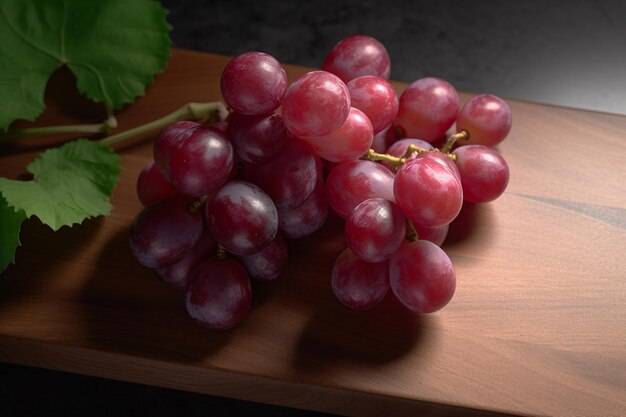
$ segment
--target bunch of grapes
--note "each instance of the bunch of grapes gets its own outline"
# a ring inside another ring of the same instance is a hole
[[[223,121],[211,125],[179,120],[166,128],[154,144],[154,160],[145,167],[137,181],[137,193],[145,207],[131,225],[130,246],[139,262],[155,271],[166,282],[184,292],[188,314],[197,322],[212,329],[229,329],[245,318],[252,301],[251,279],[266,281],[277,279],[288,260],[288,240],[313,235],[325,222],[331,209],[344,220],[346,248],[337,256],[330,277],[331,288],[340,302],[354,310],[374,308],[390,290],[411,311],[426,313],[437,311],[448,303],[456,290],[456,276],[452,262],[441,247],[451,223],[459,213],[464,201],[483,204],[500,196],[508,184],[509,167],[493,146],[503,141],[511,127],[511,110],[501,98],[487,94],[476,96],[461,107],[457,91],[445,80],[430,77],[418,79],[399,94],[389,82],[391,58],[381,42],[364,34],[344,38],[329,53],[321,69],[307,73],[289,85],[285,71],[276,59],[262,52],[247,52],[232,59],[221,73],[221,93],[231,112]],[[456,133],[446,136],[455,123]]]

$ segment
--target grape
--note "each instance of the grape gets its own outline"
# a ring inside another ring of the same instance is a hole
[[[287,139],[286,128],[280,115],[272,113],[268,115],[254,116],[248,116],[232,113],[229,118],[228,133],[237,155],[246,162],[255,163],[264,162],[279,152]]]
[[[457,164],[463,189],[464,200],[469,202],[478,203],[482,203],[492,201],[501,195],[507,187],[509,179],[509,171],[508,166],[504,158],[493,149],[483,145],[467,145],[457,148],[454,152],[457,157]]]
[[[172,264],[181,259],[184,254],[190,250],[200,237],[203,229],[203,220],[201,214],[196,211],[192,212],[188,208],[188,200],[178,197],[159,201],[144,208],[135,218],[131,226],[130,235],[130,248],[136,258],[142,265],[152,268],[160,268]]]
[[[218,242],[228,251],[238,255],[249,255],[260,251],[267,246],[276,235],[278,228],[278,218],[276,208],[270,197],[257,186],[248,182],[240,180],[230,180],[207,201],[206,210],[207,223],[211,232]]]
[[[344,236],[347,247],[336,258],[331,275],[331,289],[341,303],[354,310],[368,310],[382,301],[391,288],[399,302],[414,312],[429,313],[440,309],[450,302],[456,288],[456,276],[451,260],[440,247],[464,202],[489,202],[503,193],[509,181],[508,165],[491,146],[501,142],[511,129],[511,110],[503,99],[487,94],[477,96],[460,108],[458,91],[447,81],[429,76],[415,81],[400,95],[388,80],[391,66],[388,52],[379,41],[367,35],[354,35],[341,40],[328,54],[321,70],[308,72],[289,85],[286,72],[276,59],[262,52],[247,52],[231,60],[222,71],[221,92],[231,111],[226,118],[223,104],[219,124],[208,126],[186,121],[171,123],[156,140],[153,148],[154,162],[145,166],[137,179],[137,194],[144,207],[134,220],[130,232],[130,248],[141,264],[154,268],[163,281],[176,288],[185,290],[186,308],[195,322],[212,329],[228,329],[240,323],[250,311],[252,299],[251,279],[270,281],[278,279],[289,258],[287,240],[310,236],[324,225],[331,207],[345,221]],[[455,139],[445,137],[456,120],[456,131],[469,133],[470,140],[450,153]],[[406,152],[411,144],[420,150]]]
[[[378,133],[392,123],[398,111],[399,101],[397,93],[391,84],[383,78],[374,76],[363,76],[350,80],[347,84],[350,95],[352,107],[359,108],[371,121],[374,133]]]
[[[168,165],[167,161],[169,157],[170,151],[173,145],[191,135],[195,129],[201,126],[199,123],[191,121],[178,121],[172,123],[163,129],[159,136],[154,143],[153,148],[153,155],[155,163],[164,175]]]
[[[217,243],[206,229],[199,239],[191,249],[179,260],[173,264],[168,266],[156,269],[157,275],[166,283],[179,290],[185,290],[191,278],[194,268],[201,262],[212,257],[216,253],[217,247]]]
[[[482,94],[473,98],[462,107],[456,122],[456,128],[458,132],[465,130],[470,133],[470,139],[465,143],[472,144],[480,144],[488,146],[494,146],[501,142],[508,134],[511,128],[512,122],[512,114],[510,108],[506,102],[500,98],[496,96],[488,94]]]
[[[322,180],[318,179],[316,186],[310,195],[300,206],[291,209],[278,211],[279,227],[283,234],[288,238],[300,238],[308,236],[321,228],[327,219],[329,208],[326,192],[326,188]]]
[[[288,84],[287,75],[281,64],[272,56],[261,52],[252,51],[240,55],[232,59],[223,70],[221,78],[221,93],[228,105],[238,113],[248,115],[260,115],[272,112],[279,107]]]
[[[167,161],[165,174],[172,184],[180,193],[194,197],[208,194],[220,187],[228,180],[234,164],[234,157],[232,147],[225,135],[219,130],[209,126],[202,126],[197,128],[187,137],[182,140],[178,140],[171,147]]]
[[[353,35],[345,38],[335,45],[326,58],[322,66],[323,70],[328,71],[336,75],[345,82],[349,81],[360,76],[371,75],[389,79],[391,70],[390,59],[389,55],[384,45],[374,38],[366,35]]]
[[[336,130],[325,136],[304,139],[319,156],[331,162],[344,162],[358,159],[368,151],[372,143],[373,137],[372,125],[368,117],[361,111],[352,107],[344,123]]]
[[[345,222],[345,237],[347,245],[357,257],[367,262],[376,263],[389,259],[393,253],[397,250],[405,238],[406,230],[406,219],[399,207],[390,201],[380,198],[370,198],[358,204]]]
[[[136,185],[136,191],[139,199],[144,207],[158,201],[178,195],[178,192],[163,175],[154,162],[150,162],[143,168],[138,177]]]
[[[413,311],[420,313],[431,313],[444,307],[451,299],[454,293],[456,285],[456,276],[452,262],[443,250],[434,243],[424,240],[418,240],[413,242],[405,242],[395,254],[389,259],[389,278],[392,291],[403,305]]]
[[[388,261],[384,261],[379,263],[368,263],[360,259],[347,247],[339,255],[334,264],[331,275],[331,283],[333,292],[340,302],[349,308],[356,310],[366,310],[372,308],[383,300],[389,289],[389,272]]]
[[[307,199],[315,187],[317,179],[321,174],[321,163],[308,144],[298,138],[290,138],[275,156],[268,161],[250,166],[246,177],[259,186],[271,197],[277,208],[284,210],[297,207]]]
[[[425,158],[417,158],[407,162],[397,171],[394,184],[394,193],[397,203],[405,214],[412,222],[428,227],[437,227],[451,222],[459,214],[463,200],[463,192],[459,178],[449,169],[434,160]]]
[[[445,240],[447,236],[449,229],[449,224],[444,225],[432,228],[425,227],[418,224],[415,224],[414,226],[418,235],[420,240],[427,240],[441,247]]]
[[[216,330],[225,330],[233,327],[241,322],[247,315],[251,307],[252,295],[250,280],[243,266],[233,259],[210,259],[203,262],[196,267],[192,279],[187,288],[185,296],[187,312],[200,325]]]
[[[403,131],[402,136],[419,138],[431,142],[442,136],[452,125],[456,119],[459,108],[459,97],[455,88],[448,82],[439,78],[427,77],[414,82],[400,95],[398,113],[394,122],[395,126]]]
[[[415,138],[404,138],[398,140],[389,146],[385,153],[397,157],[403,157],[406,153],[410,145],[414,145],[418,147],[423,149],[428,150],[434,149],[433,145],[423,140]],[[416,151],[406,158],[408,159],[413,159],[415,158],[420,154]]]
[[[429,152],[423,153],[418,157],[432,160],[439,163],[444,166],[448,168],[455,174],[457,178],[460,178],[458,168],[454,161],[446,154],[442,152],[434,150]]]
[[[237,257],[247,271],[250,277],[259,281],[270,281],[278,278],[288,259],[288,250],[286,242],[279,232],[272,241],[265,249],[255,254]]]
[[[289,131],[299,137],[315,137],[327,135],[341,126],[349,114],[350,106],[350,99],[349,92],[345,84],[337,77],[329,72],[321,71],[312,71],[300,77],[290,85],[286,92],[283,100],[282,111],[283,120]]]
[[[394,174],[382,165],[368,160],[358,160],[349,162],[341,163],[330,172],[326,184],[329,204],[337,214],[343,218],[347,218],[357,205],[368,198],[378,197],[395,202],[393,187],[394,181]]]
[[[385,153],[388,148],[399,139],[395,127],[392,125],[390,125],[385,128],[379,132],[375,134],[372,142],[371,149],[378,153]]]

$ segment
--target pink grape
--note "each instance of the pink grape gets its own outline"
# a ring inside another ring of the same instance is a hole
[[[318,157],[307,143],[297,138],[289,139],[279,152],[268,161],[250,166],[246,177],[259,186],[271,197],[277,208],[284,210],[294,208],[302,204],[309,196],[315,187],[318,176],[321,175],[321,163]]]
[[[279,232],[276,236],[266,248],[255,254],[244,256],[239,256],[238,259],[245,268],[251,278],[260,281],[271,281],[277,279],[288,261],[288,248],[284,238]]]
[[[395,198],[393,189],[394,179],[394,174],[382,165],[368,160],[356,160],[358,161],[345,162],[338,165],[331,171],[327,179],[326,185],[329,204],[336,213],[343,218],[347,218],[357,205],[366,199],[376,197],[383,198],[390,201],[395,202]]]
[[[489,94],[482,94],[473,98],[463,105],[457,119],[456,124],[457,133],[464,129],[470,133],[470,139],[464,143],[471,144],[479,144],[489,146],[494,146],[503,141],[510,131],[512,124],[512,114],[510,108],[506,102],[499,97]]]
[[[365,35],[353,35],[345,38],[335,45],[327,56],[322,66],[323,70],[328,71],[336,75],[346,83],[353,79],[361,76],[370,75],[381,77],[385,79],[389,79],[391,70],[390,58],[388,52],[382,43],[373,37]]]
[[[318,179],[316,186],[309,196],[300,206],[285,210],[278,210],[279,227],[283,234],[288,238],[301,238],[311,235],[322,227],[328,217],[329,207],[327,198],[325,185],[321,179]]]
[[[195,322],[210,329],[219,330],[229,329],[240,323],[247,315],[251,307],[252,295],[250,280],[243,266],[234,259],[209,259],[198,265],[185,293],[186,308],[189,314]]]
[[[396,204],[381,198],[370,198],[357,205],[346,221],[344,234],[347,245],[357,257],[367,262],[376,263],[389,259],[394,252],[398,249],[405,238],[406,230],[406,218],[400,209]]]
[[[378,304],[383,300],[389,289],[388,261],[384,261],[379,263],[369,263],[359,259],[349,248],[345,248],[339,255],[334,264],[331,275],[331,283],[333,292],[340,302],[349,308],[356,310],[367,310],[372,308]]]
[[[445,240],[447,236],[449,229],[449,224],[444,225],[432,228],[425,227],[418,224],[415,224],[414,226],[419,236],[419,240],[427,240],[441,247]]]
[[[375,134],[372,142],[371,149],[378,153],[385,153],[388,148],[399,139],[395,128],[393,125],[389,125],[381,131]]]
[[[432,151],[430,152],[422,153],[419,158],[431,159],[450,169],[459,179],[460,177],[458,168],[454,161],[446,154],[442,152],[438,151]]]
[[[237,113],[248,115],[260,115],[270,113],[279,107],[288,85],[287,75],[281,64],[272,56],[261,52],[251,51],[240,55],[232,59],[223,70],[221,78],[221,91],[225,101]]]
[[[191,121],[177,121],[172,123],[162,130],[159,136],[155,141],[153,147],[153,157],[156,165],[164,175],[166,173],[169,155],[173,145],[191,135],[195,129],[201,126],[199,123]]]
[[[368,117],[361,111],[352,107],[344,123],[337,129],[325,136],[306,138],[305,140],[320,157],[332,162],[344,162],[358,159],[364,155],[369,149],[372,143],[373,137],[373,132],[371,123]]]
[[[410,310],[420,313],[429,313],[439,310],[449,303],[455,291],[456,285],[456,275],[452,262],[443,250],[435,244],[426,240],[418,240],[413,242],[405,242],[395,254],[389,259],[389,274],[391,289],[402,304]]]
[[[457,157],[456,164],[458,168],[463,189],[464,200],[469,202],[478,203],[482,203],[492,201],[501,195],[507,187],[509,179],[509,169],[505,160],[498,152],[491,148],[483,145],[466,145],[458,148],[454,151]]]
[[[133,220],[130,231],[130,247],[133,254],[142,265],[152,268],[160,268],[173,264],[184,256],[194,245],[200,237],[203,229],[203,220],[201,215],[198,211],[193,212],[188,209],[188,199],[177,197],[159,201],[144,208]]]
[[[463,200],[463,192],[460,179],[449,169],[432,159],[419,158],[407,161],[397,172],[394,184],[394,193],[397,203],[405,214],[412,222],[428,227],[437,227],[451,222],[459,214]]]
[[[166,163],[166,176],[172,184],[180,193],[195,197],[209,194],[223,185],[229,178],[234,162],[234,158],[232,146],[222,131],[209,126],[202,126],[197,128],[187,137],[182,140],[178,140],[171,148]]]
[[[347,84],[350,95],[352,107],[358,108],[370,119],[374,133],[378,133],[392,123],[398,112],[399,100],[395,89],[386,79],[375,76],[363,76],[350,80]]]
[[[150,162],[144,166],[138,177],[136,185],[136,191],[139,199],[144,207],[161,200],[172,197],[177,196],[179,193],[163,175],[154,162]]]
[[[343,81],[331,73],[324,71],[312,71],[300,77],[290,85],[285,94],[282,106],[282,112],[283,120],[289,131],[300,138],[324,136],[339,128],[347,118],[350,108],[350,99],[349,92]]]
[[[394,122],[395,126],[403,131],[402,136],[419,138],[431,142],[443,136],[456,120],[459,107],[459,97],[455,88],[448,82],[439,78],[427,77],[415,81],[408,86],[400,96],[398,113]]]
[[[192,248],[179,260],[173,264],[165,267],[156,269],[157,275],[167,284],[179,290],[185,290],[190,280],[195,267],[203,261],[210,258],[215,255],[217,248],[217,243],[206,229]]]
[[[227,130],[236,153],[242,160],[252,163],[257,163],[266,161],[279,152],[287,139],[287,134],[285,126],[280,115],[272,113],[268,115],[254,116],[248,116],[232,113],[228,119],[229,122]]]
[[[206,202],[206,218],[209,229],[218,242],[228,251],[238,255],[248,255],[256,253],[265,248],[275,238],[278,228],[278,217],[276,208],[270,197],[259,187],[251,183],[240,180],[231,180],[222,187]]]

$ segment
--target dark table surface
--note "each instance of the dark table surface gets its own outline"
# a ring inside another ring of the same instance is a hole
[[[431,1],[341,1],[319,0],[309,2],[289,1],[185,1],[163,0],[163,4],[170,10],[169,20],[173,27],[172,38],[175,47],[232,55],[251,50],[259,50],[272,54],[282,62],[319,67],[332,46],[344,37],[356,33],[370,34],[386,44],[392,60],[392,79],[409,82],[424,76],[436,76],[448,80],[460,90],[479,93],[488,92],[505,97],[626,115],[626,26],[622,24],[626,16],[626,1],[529,1],[475,2]],[[95,416],[166,415],[189,416],[238,415],[315,416],[323,414],[244,402],[12,365],[0,365],[0,415],[88,415]]]

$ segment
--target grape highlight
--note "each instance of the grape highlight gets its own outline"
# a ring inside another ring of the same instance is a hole
[[[465,203],[481,204],[493,201],[504,193],[511,175],[504,157],[493,147],[506,139],[512,124],[511,109],[503,99],[489,94],[478,95],[462,105],[457,91],[448,81],[433,77],[418,79],[400,92],[389,81],[392,61],[384,45],[368,35],[352,35],[337,43],[320,67],[288,83],[286,72],[277,59],[260,51],[249,51],[232,59],[223,70],[220,87],[231,114],[212,125],[180,120],[165,128],[154,143],[152,158],[137,177],[136,190],[143,207],[130,228],[130,249],[141,264],[154,270],[163,282],[184,293],[185,306],[192,320],[210,330],[227,330],[241,324],[250,312],[256,282],[289,279],[283,271],[289,262],[290,241],[316,234],[333,212],[342,220],[346,247],[338,254],[326,281],[338,302],[347,308],[360,311],[376,308],[385,297],[395,297],[408,309],[418,314],[438,312],[451,301],[456,290],[456,272],[444,246],[449,229]]]

